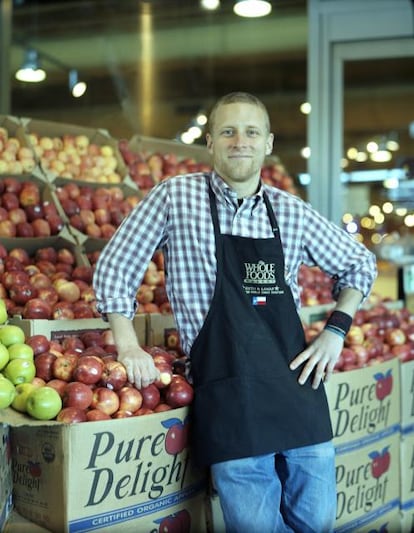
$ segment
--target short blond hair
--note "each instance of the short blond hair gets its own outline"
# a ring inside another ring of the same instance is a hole
[[[247,103],[259,107],[264,113],[267,131],[270,132],[270,120],[268,112],[266,107],[260,99],[253,95],[249,93],[245,92],[232,92],[222,97],[215,103],[210,112],[208,122],[208,128],[211,133],[212,128],[213,130],[215,117],[218,108],[224,105],[235,103]]]

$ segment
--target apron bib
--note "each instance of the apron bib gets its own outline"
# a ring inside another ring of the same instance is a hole
[[[315,391],[308,380],[304,386],[297,383],[301,368],[291,372],[288,365],[290,361],[306,347],[304,332],[290,289],[286,283],[283,251],[276,218],[265,193],[264,199],[274,236],[269,239],[257,239],[221,234],[214,194],[210,187],[209,192],[216,247],[217,275],[215,290],[207,317],[191,349],[191,369],[195,392],[193,411],[192,433],[195,458],[200,465],[208,465],[227,460],[270,453],[326,441],[333,438],[326,395],[322,385]]]

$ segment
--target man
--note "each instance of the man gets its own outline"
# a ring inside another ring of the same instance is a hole
[[[367,296],[376,274],[375,256],[345,232],[322,217],[299,198],[261,183],[260,170],[266,156],[272,152],[273,140],[266,108],[256,97],[246,93],[232,93],[217,101],[210,115],[207,145],[213,160],[214,172],[175,177],[158,184],[127,218],[102,253],[95,273],[95,287],[100,310],[109,320],[121,360],[127,368],[129,379],[138,389],[157,379],[157,372],[149,355],[139,347],[131,322],[136,308],[135,296],[149,261],[157,248],[162,248],[165,258],[167,291],[185,352],[188,356],[196,395],[192,408],[194,453],[199,463],[210,466],[214,485],[218,492],[228,532],[324,532],[332,530],[336,506],[334,452],[328,407],[322,382],[329,379],[343,346],[343,340],[361,300]],[[297,276],[301,263],[318,266],[335,280],[333,291],[337,303],[324,331],[307,347],[297,310],[300,304]]]

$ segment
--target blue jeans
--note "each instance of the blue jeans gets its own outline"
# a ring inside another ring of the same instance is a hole
[[[211,470],[213,484],[219,496],[227,533],[309,533],[326,533],[332,531],[336,515],[335,453],[332,441],[320,444],[298,448],[278,453],[226,461],[212,465]]]

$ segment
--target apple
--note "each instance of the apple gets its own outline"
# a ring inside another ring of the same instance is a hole
[[[406,343],[406,336],[403,330],[400,328],[392,327],[394,328],[388,329],[386,330],[385,335],[385,340],[389,345],[393,346],[398,345],[402,345]]]
[[[0,371],[6,366],[10,359],[9,351],[8,348],[4,345],[0,343]]]
[[[57,378],[53,378],[48,381],[47,382],[47,386],[53,388],[58,392],[62,399],[63,397],[64,391],[68,383],[65,381]]]
[[[0,299],[0,325],[5,324],[8,319],[8,316],[6,304],[3,299]]]
[[[77,364],[77,356],[67,353],[56,357],[52,365],[52,373],[53,377],[69,382],[73,379],[73,373],[75,368]]]
[[[36,368],[34,362],[26,359],[15,359],[10,361],[9,361],[3,371],[4,376],[8,379],[15,385],[26,382],[30,382],[35,377],[36,373]]]
[[[61,411],[57,414],[56,421],[68,424],[85,422],[88,420],[86,414],[85,410],[78,407],[72,406],[63,407]]]
[[[0,342],[7,347],[11,346],[12,344],[19,343],[24,343],[25,339],[25,335],[23,330],[19,327],[15,325],[7,324],[0,327]]]
[[[15,386],[12,381],[8,379],[0,374],[0,409],[5,409],[11,405],[15,397],[16,393]]]
[[[171,364],[167,364],[157,363],[155,365],[159,372],[159,377],[154,383],[158,388],[162,389],[168,386],[172,382],[173,372]]]
[[[105,361],[101,379],[99,383],[101,386],[106,387],[115,391],[119,390],[126,384],[128,379],[126,370],[124,365],[119,361],[110,359],[110,360]]]
[[[35,419],[44,420],[49,420],[54,419],[62,408],[62,399],[56,390],[47,386],[37,388],[30,393],[27,399],[27,413]]]
[[[146,387],[140,388],[140,392],[143,398],[142,407],[154,410],[156,406],[160,403],[161,397],[160,392],[158,388],[155,384],[151,384]]]
[[[77,407],[81,409],[87,409],[91,405],[93,397],[93,391],[87,384],[76,381],[70,381],[64,389],[62,401],[64,407]]]
[[[101,379],[104,368],[104,362],[98,357],[91,355],[85,355],[79,357],[73,372],[73,379],[89,385],[97,383]]]
[[[52,315],[52,308],[48,301],[44,300],[41,298],[33,298],[27,302],[24,306],[22,316],[26,319],[50,319]],[[47,290],[46,288],[42,290]]]
[[[28,382],[24,383],[21,383],[15,386],[16,395],[11,405],[12,408],[20,412],[25,413],[27,410],[27,400],[30,393],[38,387],[32,382]]]
[[[33,334],[25,340],[26,344],[32,347],[34,355],[35,357],[41,353],[46,352],[50,349],[50,343],[48,339],[45,335],[41,334]]]
[[[16,343],[8,347],[9,355],[10,360],[17,359],[26,359],[33,362],[34,356],[34,352],[31,346],[25,343]]]
[[[119,399],[119,410],[131,413],[131,414],[138,410],[142,406],[143,400],[142,395],[139,390],[134,387],[130,386],[124,386],[118,391],[117,391]]]
[[[46,381],[44,382],[49,382],[53,377],[53,364],[57,357],[56,355],[50,352],[46,351],[36,355],[34,359],[34,363],[36,368],[36,376]]]
[[[167,389],[165,394],[165,398],[166,402],[174,408],[182,407],[189,405],[193,401],[194,393],[193,387],[183,378],[181,376],[180,379],[177,378],[173,380]]]
[[[98,409],[111,416],[119,409],[119,404],[120,402],[118,394],[115,391],[105,387],[97,387],[93,392],[93,398],[90,406],[94,409]]]
[[[111,416],[99,409],[92,408],[94,409],[89,409],[86,413],[87,420],[90,421],[110,420]]]

